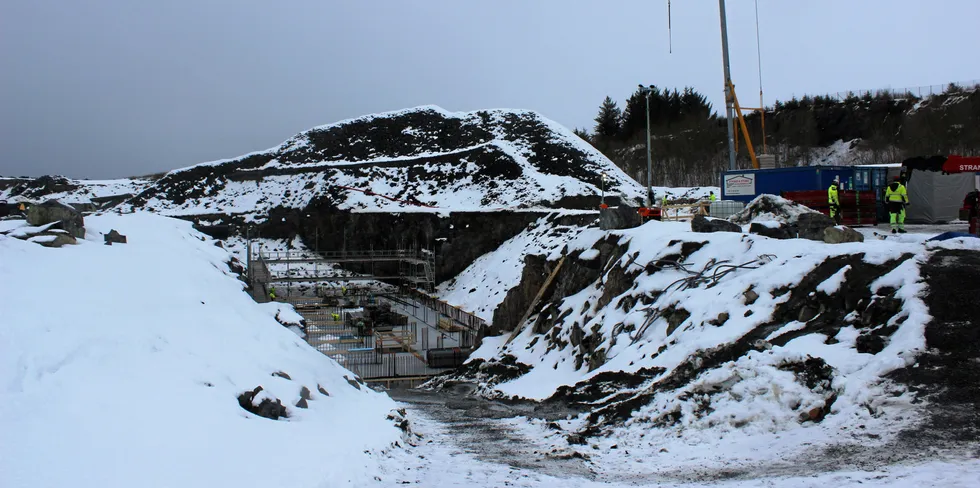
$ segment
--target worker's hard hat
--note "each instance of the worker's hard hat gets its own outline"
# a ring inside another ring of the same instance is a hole
[[[899,181],[901,180],[901,176],[894,176],[894,181]]]

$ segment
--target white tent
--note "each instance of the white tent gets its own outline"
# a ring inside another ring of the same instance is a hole
[[[972,173],[944,175],[940,172],[922,171],[913,171],[907,188],[910,204],[906,211],[906,222],[914,224],[930,224],[950,222],[959,219],[959,210],[962,206],[963,200],[967,194],[976,188],[976,175]]]

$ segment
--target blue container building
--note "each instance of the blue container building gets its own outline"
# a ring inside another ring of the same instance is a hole
[[[785,191],[808,191],[828,189],[835,176],[840,178],[842,190],[861,189],[862,183],[855,179],[856,173],[854,167],[832,166],[808,166],[806,167],[796,167],[727,171],[722,173],[721,178],[722,199],[749,202],[761,194],[779,195]],[[865,185],[871,185],[871,171],[857,176],[864,176]]]

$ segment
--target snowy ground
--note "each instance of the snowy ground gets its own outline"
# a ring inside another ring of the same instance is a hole
[[[627,452],[621,448],[610,448],[615,439],[600,446],[566,446],[557,448],[548,441],[556,433],[543,425],[547,421],[520,416],[520,408],[497,403],[478,405],[464,402],[454,395],[439,397],[410,392],[392,392],[408,410],[413,430],[422,437],[404,451],[394,451],[378,485],[386,486],[541,487],[613,488],[631,486],[753,488],[757,487],[822,488],[830,486],[895,487],[973,487],[980,478],[980,460],[964,455],[961,459],[927,460],[899,465],[882,464],[871,468],[808,466],[807,460],[789,460],[776,468],[730,464],[719,467],[714,460],[716,449],[757,452],[759,445],[736,438],[728,446],[711,446],[679,442],[658,449],[656,454]],[[618,462],[610,462],[609,454],[616,455]]]
[[[401,439],[401,433],[386,417],[395,404],[385,396],[345,379],[354,375],[310,347],[273,318],[285,304],[255,304],[226,265],[230,255],[186,222],[145,214],[86,217],[87,239],[56,250],[0,234],[0,437],[0,484],[3,488],[82,486],[104,487],[243,486],[365,486],[380,468],[381,454]],[[263,386],[256,400],[278,398],[286,408],[289,419],[271,420],[247,412],[238,405],[239,394]],[[128,244],[103,245],[102,234],[114,228],[128,237]],[[297,407],[304,386],[311,391],[308,409]],[[272,376],[281,371],[290,378]]]

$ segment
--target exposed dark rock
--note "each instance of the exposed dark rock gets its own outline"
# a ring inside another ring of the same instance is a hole
[[[724,232],[742,232],[741,226],[723,219],[709,219],[697,214],[692,220],[691,223],[692,231],[701,233]]]
[[[64,232],[50,231],[47,231],[35,234],[31,234],[25,238],[46,247],[59,248],[65,245],[76,244],[77,240],[69,234]]]
[[[833,368],[827,364],[825,360],[821,358],[808,357],[805,361],[799,362],[791,362],[780,365],[779,369],[794,372],[798,380],[812,390],[820,388],[828,391],[832,388],[833,374]]]
[[[716,326],[720,326],[725,324],[729,320],[730,316],[728,312],[721,312],[716,318],[709,321],[709,324]]]
[[[311,400],[312,399],[311,395],[311,391],[306,387],[304,385],[301,389],[300,394],[301,399],[307,400]]]
[[[106,245],[111,245],[114,243],[127,243],[127,239],[126,236],[119,234],[119,232],[113,229],[108,233],[104,235],[104,240]]]
[[[691,316],[690,312],[682,308],[670,307],[661,314],[669,324],[666,330],[666,335],[670,335]]]
[[[359,390],[361,389],[361,384],[357,381],[354,379],[349,378],[348,376],[344,375],[344,379],[352,386],[356,389]]]
[[[300,398],[295,405],[296,407],[305,409],[308,408],[308,400],[305,398]]]
[[[744,301],[745,305],[751,305],[755,303],[759,298],[759,294],[754,291],[754,290],[750,288],[743,293]]]
[[[799,237],[811,240],[824,241],[824,230],[829,227],[833,227],[835,223],[830,217],[821,213],[805,213],[798,217],[795,224],[799,233]]]
[[[823,241],[827,243],[834,244],[856,242],[863,242],[865,236],[849,227],[838,227],[828,227],[824,229]]]
[[[876,354],[882,351],[886,344],[884,338],[878,335],[870,334],[861,334],[856,339],[856,350],[860,353],[865,353]]]
[[[239,395],[238,400],[240,406],[244,409],[256,415],[274,420],[288,417],[286,408],[284,407],[279,399],[272,400],[268,398],[263,399],[258,405],[254,404],[254,399],[263,389],[260,385],[253,390],[245,392]]]
[[[642,218],[638,213],[638,209],[621,203],[619,206],[600,209],[600,228],[604,230],[619,229],[625,229],[637,227],[642,224]]]
[[[326,390],[322,387],[323,386],[317,385],[317,389],[319,392],[320,393],[325,396],[330,396],[330,395],[327,390]]]
[[[76,238],[84,238],[85,234],[84,221],[81,212],[70,206],[59,202],[56,200],[49,200],[41,204],[33,205],[28,209],[27,216],[27,220],[30,225],[39,226],[55,222],[61,222],[61,228],[67,231],[72,236]]]
[[[790,239],[796,237],[796,233],[792,226],[782,223],[775,227],[759,223],[754,222],[750,224],[749,232],[763,236],[778,239]]]
[[[277,371],[277,372],[272,373],[272,376],[283,378],[291,381],[291,377],[286,373],[281,371]]]

